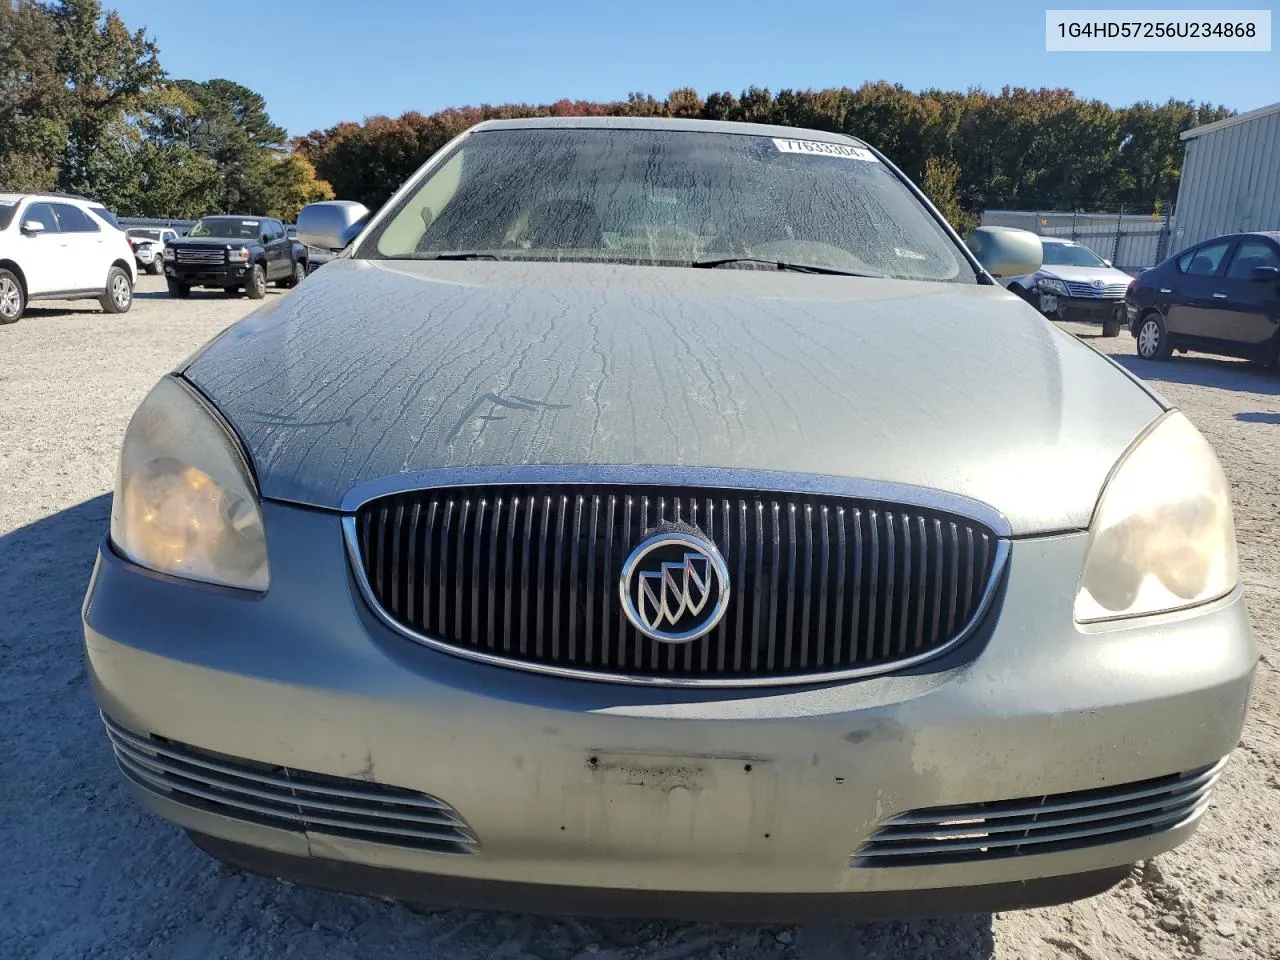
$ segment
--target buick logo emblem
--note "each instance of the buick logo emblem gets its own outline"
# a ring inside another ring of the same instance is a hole
[[[651,535],[633,550],[622,567],[619,586],[623,609],[629,621],[644,635],[665,643],[685,643],[709,633],[723,617],[729,598],[728,569],[714,544],[700,534],[671,530]]]

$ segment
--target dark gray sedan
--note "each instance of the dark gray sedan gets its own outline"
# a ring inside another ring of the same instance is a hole
[[[755,918],[897,916],[1032,906],[1094,894],[1192,834],[1242,726],[1256,659],[1240,588],[1228,487],[1211,449],[1183,415],[1099,354],[1058,330],[992,278],[1036,270],[1039,241],[1015,231],[979,230],[968,250],[917,190],[876,150],[846,135],[749,125],[617,119],[482,123],[440,151],[376,215],[342,202],[309,206],[298,219],[301,240],[343,252],[307,282],[227,331],[154,388],[126,431],[112,515],[83,610],[88,659],[107,734],[131,791],[217,858],[278,877],[356,892],[515,909]]]

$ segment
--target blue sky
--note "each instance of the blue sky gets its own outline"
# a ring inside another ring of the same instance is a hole
[[[201,80],[224,76],[263,93],[273,119],[295,134],[366,116],[484,103],[619,99],[636,89],[660,97],[679,86],[738,93],[751,84],[777,89],[840,86],[885,79],[913,89],[1059,85],[1119,106],[1139,100],[1203,99],[1244,111],[1280,100],[1280,50],[1267,53],[1045,53],[1044,10],[1070,3],[987,2],[814,0],[807,2],[740,0],[732,4],[666,0],[626,3],[616,0],[441,3],[436,0],[315,0],[245,4],[104,0],[104,6],[117,9],[131,28],[145,26],[160,45],[162,63],[172,76]],[[1207,8],[1213,5],[1160,0],[1161,8]],[[1234,8],[1269,9],[1270,0],[1242,0]]]

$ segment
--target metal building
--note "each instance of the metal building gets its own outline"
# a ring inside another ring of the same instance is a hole
[[[1280,103],[1275,104],[1185,131],[1180,135],[1186,146],[1182,173],[1172,226],[1171,253],[1213,237],[1236,232],[1280,229]]]

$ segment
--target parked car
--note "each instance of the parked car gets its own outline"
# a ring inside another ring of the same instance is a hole
[[[1128,289],[1125,302],[1128,325],[1137,342],[1138,355],[1151,360],[1167,360],[1174,350],[1191,350],[1244,358],[1269,366],[1280,364],[1280,230],[1229,235],[1205,241],[1143,272]]]
[[[160,275],[163,271],[163,250],[166,243],[178,239],[178,232],[170,228],[153,228],[133,227],[126,231],[138,265],[154,275]]]
[[[1186,418],[1103,356],[1065,336],[992,278],[1035,273],[1041,245],[1033,233],[980,228],[969,250],[913,185],[875,149],[847,135],[760,125],[627,117],[482,122],[441,149],[377,214],[340,201],[303,208],[300,239],[340,254],[308,280],[313,296],[285,298],[233,326],[151,391],[126,430],[112,515],[82,610],[89,671],[111,745],[134,796],[217,858],[279,878],[401,898],[525,909],[773,919],[1004,910],[1096,894],[1190,836],[1240,735],[1257,656],[1242,595],[1227,483],[1211,449]]]
[[[1123,325],[1123,302],[1125,290],[1133,277],[1116,268],[1085,245],[1056,237],[1041,237],[1044,252],[1042,267],[1033,274],[1008,279],[1006,285],[1051,319],[1098,322],[1103,325],[1103,336],[1117,336]]]
[[[60,194],[8,194],[0,194],[0,323],[11,323],[20,319],[31,301],[53,299],[64,300],[97,299],[107,313],[124,313],[130,309],[136,276],[133,252],[125,236],[106,209],[92,200]]]
[[[168,241],[164,249],[165,272],[170,296],[186,299],[194,286],[220,288],[230,296],[243,291],[253,300],[265,297],[268,281],[286,289],[295,286],[308,276],[308,258],[306,245],[287,237],[283,224],[271,218],[233,215],[203,217],[193,225],[187,236]]]

